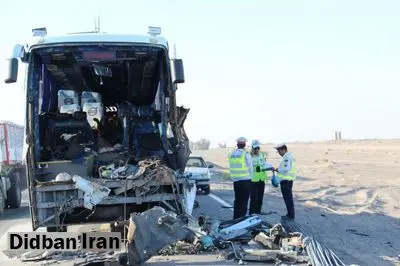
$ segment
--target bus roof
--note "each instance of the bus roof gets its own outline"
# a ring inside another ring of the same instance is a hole
[[[80,33],[78,34],[71,34],[56,36],[52,36],[48,35],[44,36],[36,36],[30,44],[30,48],[34,48],[34,47],[39,45],[54,44],[91,43],[128,43],[147,44],[151,44],[160,45],[168,49],[168,42],[164,38],[160,36],[142,35],[114,34],[100,33]]]

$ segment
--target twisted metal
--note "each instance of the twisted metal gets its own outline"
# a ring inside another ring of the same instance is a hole
[[[282,224],[287,232],[300,232],[306,236],[303,240],[306,251],[310,259],[311,264],[314,266],[346,266],[337,256],[332,250],[325,248],[317,241],[310,236],[312,235],[300,225],[293,220],[287,219],[282,219]]]

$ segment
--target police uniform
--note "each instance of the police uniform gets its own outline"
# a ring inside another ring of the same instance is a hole
[[[249,214],[260,214],[262,209],[264,194],[265,186],[265,182],[268,178],[268,174],[265,170],[271,166],[266,163],[266,154],[262,152],[257,153],[259,154],[252,153],[253,171],[253,176],[251,180],[251,184],[250,207]],[[260,148],[260,145],[258,141],[253,141],[252,148]]]
[[[295,213],[292,190],[293,186],[293,182],[295,181],[296,177],[296,161],[293,155],[287,151],[282,157],[280,164],[278,169],[277,167],[277,175],[280,180],[280,185],[283,198],[287,209],[287,213],[286,217],[293,219],[295,218]],[[282,148],[286,148],[285,144],[281,144],[277,146],[274,148],[278,150]]]
[[[238,148],[233,151],[228,157],[230,170],[230,175],[233,182],[234,194],[235,194],[234,205],[234,219],[243,217],[247,215],[248,205],[250,195],[251,187],[251,180],[253,173],[253,168],[251,155],[243,148]],[[243,138],[239,138],[237,141],[238,144],[245,145],[247,139]]]

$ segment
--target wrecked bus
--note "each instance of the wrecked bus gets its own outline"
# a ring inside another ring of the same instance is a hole
[[[68,225],[87,223],[110,223],[127,219],[130,213],[139,212],[158,206],[181,212],[185,211],[185,191],[194,185],[184,174],[185,165],[190,154],[189,141],[183,126],[189,109],[176,106],[177,84],[185,82],[182,59],[170,58],[168,42],[160,36],[161,28],[149,27],[148,35],[117,35],[101,33],[83,33],[60,36],[48,36],[45,28],[33,29],[33,41],[26,45],[16,45],[9,63],[9,71],[5,83],[17,83],[19,61],[26,63],[26,131],[27,153],[26,158],[30,208],[33,230],[44,227],[49,231],[65,231]]]

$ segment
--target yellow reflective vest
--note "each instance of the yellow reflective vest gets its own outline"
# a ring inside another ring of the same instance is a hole
[[[296,178],[296,161],[292,154],[288,152],[283,156],[279,166],[279,170],[282,171],[282,169],[286,169],[289,170],[285,173],[278,173],[277,176],[282,180],[294,181]]]
[[[246,156],[247,152],[246,151],[241,149],[237,149],[229,155],[229,160],[230,174],[232,181],[239,180],[242,178],[249,177],[250,175],[249,167],[247,165],[246,160]]]
[[[266,159],[266,154],[261,152],[257,155],[252,155],[253,163],[253,167],[254,171],[253,172],[253,176],[251,180],[253,182],[265,181],[266,180],[268,176],[266,171],[257,172],[256,170],[257,166],[260,167],[261,171],[264,168]]]

